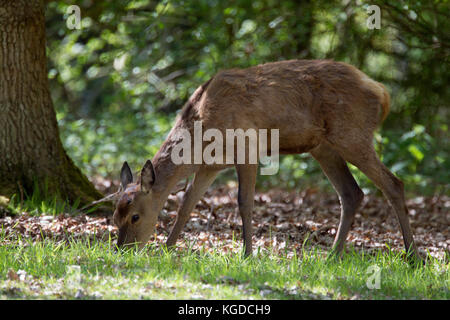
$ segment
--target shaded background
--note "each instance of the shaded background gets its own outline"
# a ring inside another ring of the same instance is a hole
[[[89,177],[117,178],[122,162],[126,160],[138,171],[147,158],[153,157],[170,129],[177,112],[195,89],[221,69],[252,66],[260,63],[289,59],[317,59],[324,58],[351,63],[387,86],[392,98],[391,112],[374,141],[384,163],[405,182],[407,192],[426,195],[450,193],[450,171],[448,130],[450,97],[449,83],[450,23],[449,1],[264,1],[252,0],[226,1],[212,0],[190,1],[100,1],[87,0],[76,3],[81,7],[82,30],[69,30],[66,25],[68,1],[49,2],[46,12],[50,86],[64,146],[72,159]],[[331,188],[317,164],[307,155],[281,156],[279,173],[274,176],[259,176],[258,183],[260,189],[272,187],[287,188],[306,187]],[[378,4],[381,9],[381,29],[369,30],[366,25],[368,5]],[[352,171],[365,191],[375,190],[373,185],[352,166]],[[221,175],[220,183],[234,177],[232,170]]]

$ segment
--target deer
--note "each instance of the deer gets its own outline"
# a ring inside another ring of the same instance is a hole
[[[382,192],[398,218],[406,250],[411,255],[418,256],[408,217],[403,184],[380,160],[373,145],[373,133],[389,114],[390,96],[384,85],[372,79],[351,64],[329,60],[288,60],[262,64],[243,69],[222,70],[195,90],[176,117],[175,123],[153,160],[147,160],[135,182],[128,163],[124,162],[120,174],[120,186],[117,194],[113,220],[118,229],[118,248],[137,243],[140,249],[149,241],[154,232],[159,214],[174,187],[182,180],[193,176],[182,198],[173,227],[166,241],[167,248],[173,247],[190,217],[191,212],[220,172],[227,168],[236,168],[238,184],[238,211],[242,220],[242,233],[244,256],[252,255],[252,216],[258,165],[253,163],[189,163],[175,164],[170,155],[181,142],[179,131],[194,133],[194,121],[200,121],[204,129],[213,128],[223,133],[227,128],[258,129],[279,129],[279,154],[292,154],[309,153],[318,163],[337,193],[341,205],[340,220],[332,248],[333,253],[341,254],[348,234],[364,195],[351,173],[347,163],[351,163],[364,173]]]

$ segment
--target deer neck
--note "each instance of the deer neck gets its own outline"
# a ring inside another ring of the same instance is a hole
[[[168,197],[179,181],[188,177],[195,172],[195,166],[192,164],[176,164],[172,161],[171,154],[173,149],[179,140],[174,138],[174,132],[176,129],[172,131],[155,156],[153,162],[156,177],[155,182],[152,188],[152,193],[161,201],[158,206],[163,206]]]

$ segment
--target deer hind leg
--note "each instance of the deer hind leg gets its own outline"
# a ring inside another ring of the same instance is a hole
[[[338,254],[342,252],[347,236],[353,222],[355,214],[361,203],[364,195],[350,172],[345,160],[327,143],[323,143],[311,151],[311,155],[318,161],[323,171],[335,189],[339,197],[341,205],[341,217],[338,229],[333,246],[333,251]]]
[[[166,244],[169,247],[175,245],[177,239],[182,230],[189,219],[191,212],[197,203],[204,194],[209,186],[210,186],[218,174],[218,170],[213,170],[206,168],[201,168],[195,175],[193,181],[189,184],[188,188],[183,197],[182,202],[178,210],[175,224],[168,237]]]
[[[380,160],[377,155],[372,144],[372,139],[371,138],[361,138],[352,144],[350,139],[341,139],[334,144],[343,158],[357,167],[381,190],[396,213],[402,232],[406,251],[417,257],[417,249],[413,237],[409,221],[407,208],[405,203],[404,188],[403,182],[394,175],[390,171]],[[358,135],[352,135],[352,137],[358,137]]]
[[[257,165],[236,165],[239,183],[238,200],[239,212],[242,219],[243,229],[243,236],[245,252],[245,256],[249,256],[252,251],[252,213],[254,205],[254,199],[255,187],[257,172]]]

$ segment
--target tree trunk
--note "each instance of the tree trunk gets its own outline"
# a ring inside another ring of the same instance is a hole
[[[67,156],[60,140],[56,117],[48,85],[45,34],[44,0],[0,0],[0,194],[10,196],[15,193],[25,192],[31,194],[37,181],[41,193],[46,190],[49,196],[59,195],[63,199],[74,201],[79,198],[83,204],[102,196]]]

